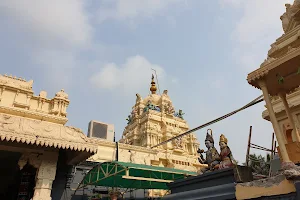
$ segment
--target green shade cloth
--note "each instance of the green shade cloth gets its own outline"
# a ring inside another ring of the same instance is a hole
[[[194,176],[198,174],[196,172],[192,172],[170,168],[151,166],[146,165],[129,163],[113,161],[114,162],[105,162],[98,165],[91,169],[88,173],[83,179],[81,183],[78,188],[81,188],[87,185],[103,186],[108,187],[128,188],[137,189],[168,189],[167,182],[172,182],[175,180],[182,179],[188,176]],[[138,180],[143,179],[145,180]]]

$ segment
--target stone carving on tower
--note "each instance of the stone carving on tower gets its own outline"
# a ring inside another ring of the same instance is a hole
[[[136,102],[130,114],[127,118],[127,125],[124,130],[122,139],[119,142],[137,146],[147,147],[151,147],[188,130],[189,128],[187,123],[183,117],[184,113],[181,109],[176,112],[167,90],[164,90],[162,95],[157,94],[157,87],[152,74],[151,86],[150,88],[151,94],[144,99],[138,94],[136,94]],[[158,147],[159,150],[175,153],[179,155],[186,155],[197,156],[197,151],[199,144],[194,134],[190,134],[174,141]]]

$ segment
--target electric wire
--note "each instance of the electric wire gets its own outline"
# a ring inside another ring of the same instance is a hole
[[[209,122],[195,128],[187,131],[177,136],[171,138],[158,144],[151,147],[151,149],[162,145],[189,134],[201,129],[218,122],[231,116],[241,111],[259,103],[263,101],[263,95],[261,95],[249,103],[242,107],[238,109],[223,116]]]

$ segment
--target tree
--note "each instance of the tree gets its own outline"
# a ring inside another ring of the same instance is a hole
[[[271,158],[271,154],[268,153],[265,157],[261,155],[251,154],[249,156],[249,161],[248,166],[252,168],[254,173],[255,173],[268,176],[269,175],[270,165]],[[245,162],[244,165],[246,164]]]

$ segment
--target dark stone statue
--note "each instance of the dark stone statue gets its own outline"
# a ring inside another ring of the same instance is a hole
[[[218,168],[220,161],[220,156],[217,150],[214,146],[214,140],[213,138],[211,129],[209,129],[208,129],[205,141],[205,144],[207,148],[206,154],[206,158],[203,157],[202,153],[204,153],[204,150],[200,150],[200,149],[196,152],[200,153],[200,158],[198,159],[200,163],[204,164],[208,164],[208,168],[203,171],[204,172],[208,170],[211,171],[213,171]],[[210,130],[211,132],[209,135],[208,131]]]

